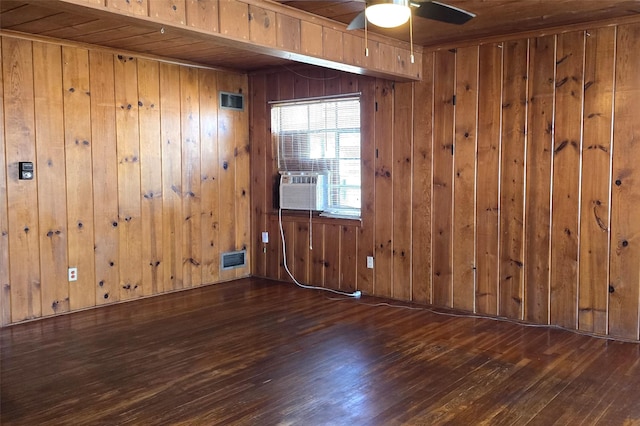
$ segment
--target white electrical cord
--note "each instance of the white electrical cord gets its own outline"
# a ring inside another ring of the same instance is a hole
[[[323,287],[308,285],[300,283],[294,276],[289,269],[287,263],[286,249],[286,245],[282,221],[282,208],[279,208],[279,224],[280,234],[282,242],[283,263],[286,271],[296,285],[302,288],[306,289],[310,289],[326,291],[340,295],[356,298],[360,298],[362,294],[360,290],[355,291],[351,293],[346,292]]]
[[[374,303],[358,302],[358,304],[375,307],[387,307],[410,310],[423,311],[438,315],[458,318],[490,320],[491,321],[508,323],[530,328],[539,328],[544,329],[565,331],[584,336],[605,340],[626,343],[640,344],[637,340],[605,335],[593,334],[576,329],[572,329],[552,324],[541,324],[529,323],[504,317],[493,317],[488,315],[447,312],[440,311],[428,307],[399,305],[397,304],[385,302]],[[340,298],[327,298],[328,300],[337,301],[344,301],[348,299]]]

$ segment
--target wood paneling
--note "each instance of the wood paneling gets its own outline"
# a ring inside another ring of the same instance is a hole
[[[625,24],[519,40],[425,53],[422,63],[425,81],[406,85],[365,77],[356,77],[301,68],[293,79],[290,71],[273,70],[251,75],[252,97],[266,100],[289,99],[292,95],[349,93],[356,85],[362,93],[362,221],[348,224],[359,232],[355,248],[344,232],[337,236],[335,219],[319,219],[314,225],[314,247],[323,246],[324,256],[310,255],[310,280],[323,284],[336,271],[316,263],[338,253],[328,264],[339,263],[340,274],[352,274],[344,265],[353,259],[357,265],[356,288],[373,295],[514,318],[538,324],[552,324],[593,333],[638,339],[639,283],[638,224],[632,218],[640,203],[636,174],[640,155],[634,141],[639,138],[635,112],[640,94],[640,86],[634,70],[640,67],[640,24]],[[267,194],[260,222],[278,227],[271,201],[274,150],[268,152],[252,149],[253,168],[258,161],[263,183],[253,180],[253,192]],[[283,279],[275,244],[269,245],[263,272],[270,277]],[[267,126],[268,108],[265,101],[251,123],[253,134],[266,137],[258,125]],[[284,214],[287,241],[296,241],[295,227],[300,217]],[[307,260],[304,245],[295,243],[296,258]],[[399,261],[408,242],[411,248],[411,262]],[[375,255],[375,270],[366,269],[366,256]],[[406,126],[409,115],[413,123],[410,132]],[[254,256],[264,247],[256,245]]]
[[[584,97],[582,163],[580,234],[578,325],[581,330],[605,334],[607,330],[607,311],[608,295],[610,232],[610,164],[612,149],[611,136],[613,120],[612,109],[614,81],[615,47],[616,28],[612,27],[588,30],[585,44]]]
[[[163,235],[162,194],[162,154],[161,145],[157,142],[161,140],[160,113],[159,65],[156,61],[142,60],[137,60],[138,86],[138,103],[140,155],[142,246],[142,286],[144,295],[156,294],[163,291],[163,268],[162,239]]]
[[[118,196],[118,186],[113,184],[118,179],[118,164],[116,146],[116,119],[114,69],[114,55],[110,53],[91,51],[90,56],[90,68],[92,151],[94,210],[95,263],[96,301],[97,305],[120,301],[119,282],[119,255],[118,204],[113,202]]]
[[[67,195],[58,193],[58,189],[65,187],[65,145],[62,76],[62,56],[60,46],[41,43],[33,43],[36,145],[38,170],[39,209],[49,213],[39,217],[40,241],[40,270],[48,272],[41,277],[42,301],[43,316],[69,311],[69,284],[67,280],[67,267],[68,263],[67,252]]]
[[[421,303],[429,303],[431,299],[431,284],[432,280],[431,267],[432,263],[431,238],[432,203],[433,115],[433,103],[434,53],[427,53],[423,59],[423,81],[415,85],[414,90],[413,132],[414,138],[413,142],[412,211],[412,236],[413,276],[412,300]]]
[[[556,54],[556,95],[553,170],[552,219],[552,231],[550,310],[550,323],[572,328],[577,327],[577,310],[579,223],[580,178],[582,137],[584,39],[586,33],[582,31],[558,35]]]
[[[217,81],[224,73],[126,56],[111,52],[2,36],[2,134],[0,194],[0,325],[51,315],[145,295],[153,295],[183,287],[183,283],[189,286],[219,282],[218,222],[220,193],[217,172],[218,132]],[[241,165],[231,179],[231,198],[226,207],[230,212],[226,231],[248,248],[249,222],[248,112],[244,111],[228,124],[227,133],[236,135],[230,153]],[[33,161],[36,167],[34,180],[18,180],[18,161]],[[229,75],[236,91],[246,92],[246,76]],[[78,267],[78,281],[67,282],[67,267]],[[233,271],[234,276],[248,274],[248,269]]]
[[[394,88],[392,82],[376,80],[376,101],[375,123],[375,194],[375,265],[374,269],[375,279],[375,294],[385,297],[392,296],[393,263],[392,259],[393,241],[393,147],[393,126]]]
[[[611,215],[611,242],[610,265],[609,330],[611,334],[638,339],[638,328],[640,268],[638,268],[640,256],[640,223],[637,219],[637,212],[640,207],[640,188],[638,162],[640,158],[640,147],[636,142],[640,136],[640,123],[635,112],[640,91],[640,82],[637,77],[637,71],[640,64],[640,25],[624,25],[618,28],[616,41],[615,84],[615,101],[613,139],[613,155]]]
[[[9,263],[9,238],[8,217],[7,192],[7,176],[6,172],[7,168],[5,158],[5,133],[0,131],[0,140],[2,143],[2,149],[0,149],[0,327],[10,323],[11,321],[11,297],[10,286]],[[0,121],[5,124],[4,107],[4,74],[0,68]],[[2,55],[2,44],[0,41],[0,58],[4,58]]]
[[[440,51],[435,54],[434,79],[433,158],[433,198],[434,214],[436,209],[438,213],[433,215],[432,226],[432,250],[433,256],[432,273],[433,293],[432,304],[451,307],[452,301],[452,272],[453,268],[452,237],[453,179],[454,135],[455,62],[456,58],[456,51]]]
[[[521,40],[503,43],[504,55],[502,100],[501,169],[500,192],[500,256],[499,315],[518,319],[522,317],[523,309],[523,277],[524,225],[524,182],[526,139],[527,78],[528,40]]]
[[[218,0],[186,0],[186,21],[189,26],[214,32],[218,32]]]
[[[453,225],[453,307],[473,312],[475,301],[475,210],[477,117],[478,99],[478,47],[470,47],[457,50],[456,70],[454,152],[454,200]]]
[[[140,137],[138,117],[139,108],[137,62],[137,58],[119,55],[114,65],[115,79],[116,124],[116,138],[118,165],[119,247],[119,257],[120,295],[121,301],[143,295],[142,280],[142,241],[140,237],[142,233],[141,214],[140,157]]]
[[[369,219],[363,221],[359,230],[357,264],[357,287],[365,294],[373,294],[375,282],[374,270],[367,268],[366,260],[368,256],[375,257],[375,227],[372,219],[375,215],[375,169],[376,165],[375,142],[375,128],[371,125],[370,120],[361,120],[361,183],[362,187],[361,198],[361,216]],[[361,79],[359,86],[362,93],[361,104],[361,116],[366,117],[373,117],[375,113],[375,81],[371,79]]]
[[[526,195],[525,250],[525,292],[526,296],[525,319],[535,322],[544,323],[548,322],[549,306],[551,201],[551,176],[553,149],[554,104],[555,84],[555,35],[532,39],[530,43],[529,92],[527,147]]]
[[[393,145],[393,170],[392,174],[393,190],[392,204],[393,208],[392,259],[393,264],[392,291],[393,298],[404,300],[411,300],[412,294],[412,246],[411,241],[412,231],[412,210],[407,207],[412,205],[412,191],[407,188],[407,182],[411,182],[413,163],[412,165],[413,149],[412,142],[413,118],[413,83],[396,83],[394,98],[393,141],[408,141],[409,143],[397,143]]]
[[[68,252],[69,267],[78,267],[77,281],[69,283],[71,310],[89,307],[96,305],[95,276],[95,267],[93,223],[93,204],[86,201],[93,199],[92,171],[90,97],[89,50],[64,46],[62,50],[65,135],[66,180],[67,204]]]
[[[200,159],[201,177],[201,199],[202,217],[201,221],[202,239],[202,283],[209,283],[218,281],[220,272],[219,252],[219,241],[218,237],[219,229],[219,175],[217,141],[218,90],[217,85],[217,73],[202,69],[199,73],[200,113],[200,139],[201,155]]]
[[[18,162],[23,161],[33,161],[36,167],[35,119],[34,114],[35,105],[33,82],[34,75],[32,42],[23,40],[2,38],[2,52],[4,95],[4,140],[6,176],[7,181],[6,196],[8,212],[9,280],[11,307],[11,322],[39,317],[41,313],[41,302],[38,213],[37,209],[38,201],[37,180],[18,180]],[[64,188],[58,190],[63,192]]]
[[[176,65],[160,64],[160,94],[162,155],[163,161],[162,168],[163,190],[163,250],[165,285],[165,290],[172,290],[182,288],[182,204],[181,157],[180,112],[180,99],[179,86],[174,83],[179,80],[180,67]]]
[[[201,285],[202,240],[200,232],[201,228],[201,168],[200,159],[201,153],[200,132],[199,93],[198,71],[196,69],[183,67],[180,71],[181,103],[182,170],[182,193],[183,197],[182,212],[183,229],[182,236],[182,262],[184,286],[189,287]]]
[[[477,240],[476,245],[477,258],[476,271],[476,308],[479,313],[495,315],[497,311],[498,298],[497,291],[499,279],[499,180],[501,144],[501,103],[494,100],[501,98],[501,90],[503,47],[497,44],[488,44],[479,47],[479,71],[478,108],[477,177],[476,198],[477,196],[476,229]]]

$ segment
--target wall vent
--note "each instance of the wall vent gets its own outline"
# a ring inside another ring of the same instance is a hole
[[[221,254],[221,269],[226,270],[245,267],[246,265],[246,250],[240,250],[242,251],[227,252]]]
[[[244,95],[221,91],[219,92],[220,102],[220,107],[224,109],[230,109],[240,111],[244,111]]]

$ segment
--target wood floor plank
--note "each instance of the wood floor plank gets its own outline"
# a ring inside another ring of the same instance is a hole
[[[395,308],[374,297],[338,300],[316,291],[302,290],[291,284],[256,278],[248,278],[21,324],[0,329],[0,423],[5,424],[311,424],[526,424],[639,423],[640,413],[636,400],[640,370],[640,347],[636,344],[603,340],[558,329],[525,326],[504,321],[446,316],[398,302]]]

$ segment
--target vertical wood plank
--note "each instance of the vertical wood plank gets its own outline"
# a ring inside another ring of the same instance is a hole
[[[266,79],[264,75],[252,76],[250,83],[251,89],[250,127],[251,155],[251,193],[253,236],[252,274],[261,277],[266,277],[266,251],[269,245],[262,242],[261,232],[267,232],[267,215],[270,210],[267,206],[266,198],[268,185],[271,173],[267,174],[267,148],[270,143],[270,120],[267,100]],[[277,237],[274,235],[269,235],[270,240]]]
[[[180,121],[180,94],[179,87],[176,83],[179,79],[180,71],[179,66],[160,63],[160,95],[161,117],[163,201],[163,235],[164,287],[165,291],[183,288],[182,275],[182,217],[181,144]]]
[[[271,214],[276,210],[277,199],[274,195],[277,185],[279,175],[277,173],[277,150],[276,141],[272,138],[270,125],[269,123],[269,137],[265,141],[265,177],[264,184],[266,185],[265,196],[265,219],[270,242],[266,246],[266,271],[267,277],[278,279],[280,275],[282,256],[281,237],[277,217]],[[269,74],[266,78],[266,102],[279,99],[279,90],[280,82],[277,74]],[[267,104],[264,104],[265,112],[270,124],[270,109]]]
[[[218,235],[219,229],[219,183],[217,125],[218,103],[217,72],[208,70],[199,70],[200,103],[200,141],[201,157],[200,161],[201,173],[201,183],[202,219],[201,223],[202,235],[202,283],[212,283],[218,281],[220,272],[219,243]]]
[[[235,185],[236,162],[235,157],[234,115],[238,112],[220,108],[218,115],[218,149],[220,173],[220,191],[219,195],[220,223],[219,237],[221,253],[237,250],[235,227],[236,202]],[[233,83],[228,74],[219,76],[219,89],[232,92]],[[220,270],[220,277],[223,281],[235,278],[235,270]]]
[[[295,52],[299,52],[301,49],[301,23],[300,19],[293,18],[280,13],[276,14],[276,23],[277,27],[276,32],[277,46],[284,49]]]
[[[411,300],[412,294],[412,282],[411,278],[412,262],[412,217],[410,208],[412,201],[411,181],[413,140],[412,136],[413,110],[413,83],[396,83],[394,97],[393,139],[394,143],[392,152],[393,158],[392,200],[393,212],[392,247],[392,269],[393,273],[391,294],[394,299]]]
[[[376,119],[375,106],[376,85],[375,79],[367,77],[361,80],[359,86],[362,94],[360,106],[361,110],[361,153],[361,217],[362,221],[359,230],[358,243],[357,268],[357,288],[366,294],[372,294],[374,290],[374,270],[366,268],[366,257],[375,255],[375,206],[375,177],[376,169],[375,146],[375,123]]]
[[[477,266],[476,275],[476,312],[492,315],[498,314],[499,252],[498,242],[499,236],[499,188],[501,117],[502,64],[503,52],[502,46],[498,44],[486,44],[479,47],[479,72],[478,105],[482,106],[478,111],[477,176],[476,196],[477,200],[476,213],[477,228],[476,235]]]
[[[163,239],[162,192],[162,151],[160,120],[159,63],[155,61],[138,59],[137,64],[139,109],[140,151],[141,209],[142,235],[142,286],[144,295],[158,294],[164,291],[163,263],[162,244]]]
[[[68,228],[68,253],[69,267],[78,267],[78,280],[70,284],[70,306],[72,310],[94,306],[96,302],[94,242],[93,194],[92,171],[91,125],[90,106],[89,60],[88,50],[70,47],[62,47],[63,71],[65,143],[66,165]]]
[[[246,107],[244,111],[236,111],[234,117],[233,126],[235,139],[234,154],[236,166],[235,171],[235,197],[236,201],[235,222],[235,231],[236,247],[242,250],[246,250],[247,262],[248,266],[251,261],[251,208],[250,204],[251,194],[250,161],[249,124],[249,116]],[[238,74],[234,74],[233,79],[232,92],[244,95],[248,93],[248,81],[246,75]],[[249,266],[236,269],[236,277],[243,277],[250,274]]]
[[[7,167],[5,149],[6,149],[5,132],[0,130],[0,327],[11,323],[11,293],[10,282],[9,259],[9,233],[8,214],[7,191]],[[2,69],[0,69],[0,123],[6,126],[4,110],[4,74]],[[3,53],[2,38],[0,38],[0,58],[4,59]]]
[[[42,295],[42,315],[51,315],[69,311],[69,284],[67,278],[67,216],[65,186],[65,147],[62,87],[62,60],[61,47],[53,44],[33,43],[33,54],[35,109],[35,127],[37,159],[36,163],[40,165],[37,171],[40,242],[40,270],[47,272],[42,274],[40,283]]]
[[[558,35],[556,57],[556,103],[554,157],[553,163],[552,232],[550,311],[550,323],[572,328],[577,327],[578,251],[578,225],[580,192],[579,179],[581,166],[580,162],[583,95],[583,82],[584,32],[580,31]]]
[[[551,203],[551,175],[553,142],[555,77],[555,36],[546,36],[530,40],[529,93],[526,191],[525,256],[525,319],[538,323],[547,323],[548,319],[549,294]]]
[[[423,81],[415,83],[414,90],[414,111],[413,182],[412,210],[413,214],[412,238],[413,274],[412,300],[421,303],[431,303],[431,231],[432,209],[431,202],[433,159],[433,117],[434,81],[434,54],[430,52],[423,55]]]
[[[89,56],[90,66],[91,122],[94,210],[95,261],[96,304],[102,304],[120,301],[119,280],[118,184],[118,161],[115,140],[116,136],[114,64],[114,55],[107,52],[91,51]]]
[[[357,253],[357,243],[358,231],[355,226],[341,226],[341,249],[340,280],[340,289],[344,291],[351,292],[356,290],[357,263],[356,259]]]
[[[432,225],[433,257],[432,276],[433,294],[432,299],[434,304],[442,306],[452,306],[452,231],[453,173],[454,111],[453,98],[455,87],[455,69],[456,53],[451,51],[437,51],[435,55],[435,66],[434,77],[435,81],[434,98],[434,123],[433,132],[434,138],[433,161],[433,205],[438,211],[434,215]]]
[[[294,222],[283,219],[282,226],[282,233],[284,236],[284,250],[281,244],[281,263],[279,273],[279,279],[283,281],[293,282],[291,275],[295,276],[294,272],[295,258],[295,224]],[[285,266],[285,259],[286,261],[286,269]]]
[[[187,0],[185,5],[186,9],[186,21],[188,26],[206,30],[213,32],[218,32],[218,0]]]
[[[267,278],[286,280],[284,275],[282,273],[282,242],[278,220],[277,216],[273,215],[267,217],[268,223],[268,230],[270,238],[270,242],[267,246]]]
[[[389,142],[393,140],[393,102],[394,94],[393,83],[385,80],[377,79],[376,84],[375,140],[375,150],[376,154],[375,171],[375,284],[374,292],[377,296],[386,297],[392,297],[393,262],[392,258],[393,208],[393,144]]]
[[[248,4],[238,1],[230,1],[228,0],[219,2],[219,15],[220,33],[229,36],[240,39],[249,40]]]
[[[504,66],[502,108],[502,140],[500,212],[500,277],[499,300],[499,315],[517,319],[522,319],[523,286],[524,192],[524,166],[526,141],[527,65],[528,40],[518,40],[504,43]]]
[[[122,11],[129,14],[134,15],[148,16],[148,0],[106,0],[107,7]],[[149,0],[152,1],[158,1],[156,0]]]
[[[41,294],[40,287],[38,223],[37,210],[37,180],[18,180],[18,161],[36,161],[34,111],[33,73],[32,62],[32,42],[4,37],[2,40],[5,123],[4,128],[6,164],[9,250],[9,278],[11,309],[11,321],[16,322],[41,316]]]
[[[190,67],[180,67],[181,119],[182,157],[182,220],[183,224],[182,239],[182,262],[184,287],[201,286],[202,275],[201,268],[202,255],[201,225],[201,183],[200,178],[201,174],[200,159],[200,121],[198,83],[198,70]]]
[[[340,254],[341,242],[341,229],[339,225],[327,224],[325,227],[325,240],[326,242],[324,250],[324,263],[325,269],[324,273],[325,279],[325,287],[335,289],[340,289],[340,272],[341,258]]]
[[[638,308],[640,273],[638,262],[640,255],[640,223],[637,219],[637,213],[640,208],[640,179],[638,165],[640,158],[640,146],[637,142],[640,138],[640,126],[635,107],[640,94],[640,82],[636,76],[640,65],[640,24],[618,26],[616,52],[614,129],[611,216],[611,233],[609,315],[609,331],[611,335],[638,339]]]
[[[322,27],[322,56],[331,60],[338,62],[343,62],[343,41],[342,32],[328,27]]]
[[[272,93],[274,97],[269,100],[280,100],[293,99],[295,95],[295,73],[288,71],[276,74],[277,81],[276,85],[277,91]],[[294,224],[287,217],[283,215],[283,226],[285,237],[287,259],[287,264],[291,272],[293,272],[294,264],[295,237],[294,232]],[[279,242],[279,257],[280,265],[279,276],[281,280],[292,282],[290,275],[284,270],[283,247]],[[273,170],[277,170],[277,141],[274,140],[272,144]],[[274,192],[278,191],[276,184]],[[280,236],[279,230],[278,235]]]
[[[119,247],[119,255],[120,299],[125,300],[143,295],[142,280],[142,244],[140,236],[142,232],[141,216],[140,157],[140,151],[138,113],[138,90],[137,59],[129,56],[118,55],[114,65],[116,112],[116,140],[118,164]]]
[[[276,47],[277,41],[276,13],[253,5],[249,5],[249,24],[250,40],[259,44]]]
[[[297,280],[302,283],[309,283],[309,261],[312,250],[310,250],[310,242],[309,223],[297,221],[298,222],[294,222],[294,234],[293,239],[295,245],[294,249],[295,255],[295,262],[289,266]]]
[[[609,205],[609,197],[611,177],[610,170],[613,90],[615,50],[615,27],[608,27],[588,31],[585,46],[585,64],[583,130],[581,201],[579,277],[578,327],[582,330],[602,334],[607,333],[607,308],[609,273]]]
[[[160,20],[180,24],[185,24],[186,20],[186,7],[185,0],[151,0],[148,5],[149,11],[149,16]]]
[[[316,223],[312,223],[312,234],[313,250],[311,251],[310,262],[310,273],[309,284],[317,286],[324,286],[324,260],[326,244],[324,232],[325,227],[324,224]]]
[[[300,51],[305,54],[315,56],[322,56],[323,52],[323,28],[321,25],[312,23],[307,21],[300,21]]]
[[[454,190],[453,243],[453,307],[460,309],[474,312],[475,304],[475,193],[476,183],[476,155],[478,92],[478,48],[474,46],[457,50],[456,63],[456,105],[455,109]]]

